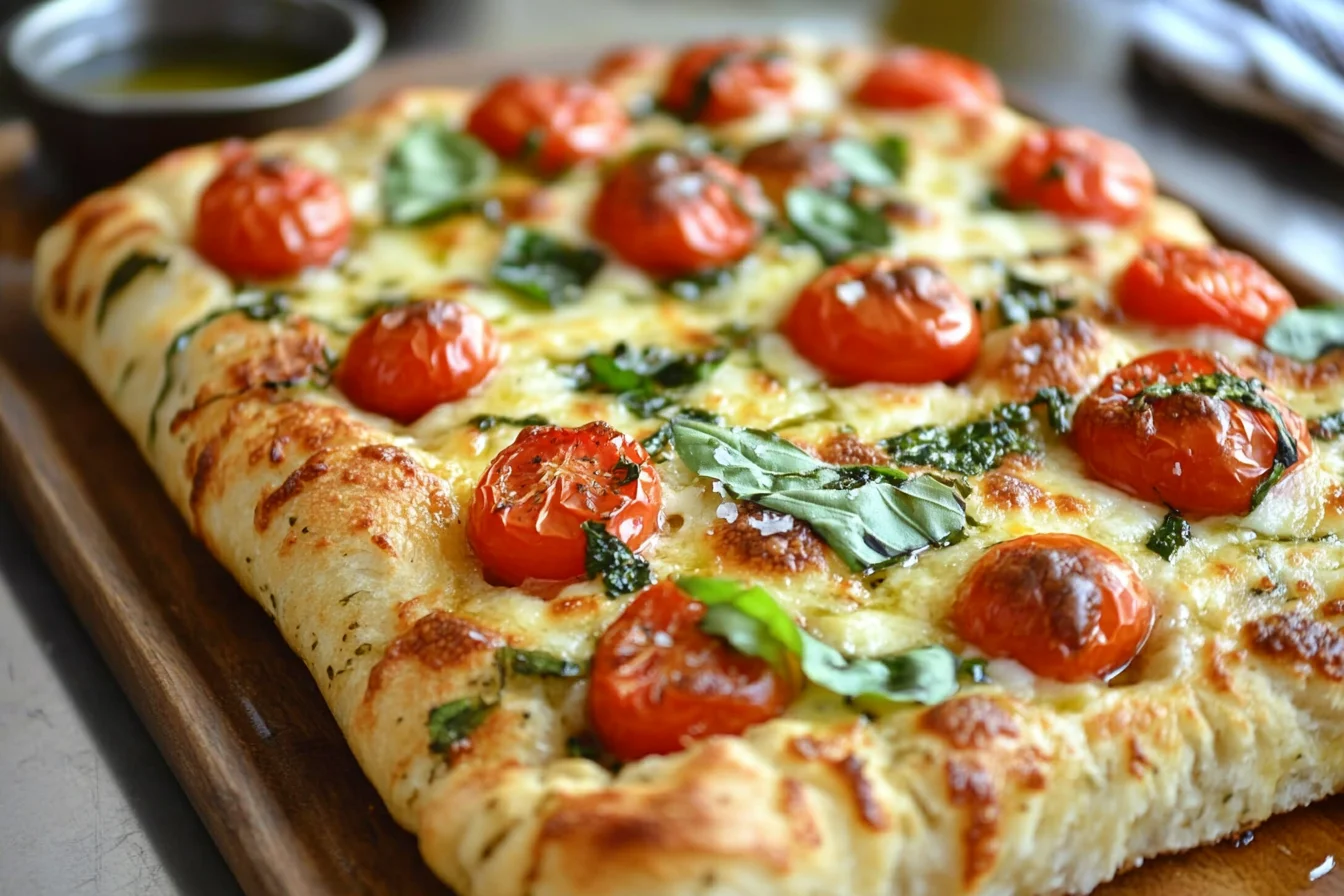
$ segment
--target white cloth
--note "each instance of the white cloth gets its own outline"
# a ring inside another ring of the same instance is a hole
[[[1344,0],[1146,0],[1136,18],[1135,40],[1145,60],[1217,102],[1282,122],[1298,131],[1323,152],[1344,164]]]

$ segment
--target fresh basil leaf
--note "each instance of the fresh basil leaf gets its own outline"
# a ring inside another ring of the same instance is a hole
[[[1332,349],[1344,347],[1344,308],[1329,306],[1319,306],[1309,308],[1291,309],[1279,317],[1269,328],[1265,335],[1264,346],[1273,352],[1304,362],[1314,360]]]
[[[1344,410],[1309,419],[1309,428],[1313,437],[1322,441],[1332,441],[1344,434]]]
[[[838,695],[855,698],[877,698],[893,702],[914,702],[926,705],[941,703],[959,690],[958,673],[959,658],[944,647],[933,645],[882,658],[848,658],[835,649],[805,633],[801,664],[803,674],[810,681]]]
[[[148,254],[133,250],[116,266],[108,278],[100,295],[95,317],[95,327],[101,329],[112,301],[142,273],[147,270],[165,270],[170,261],[169,257]]]
[[[831,158],[847,173],[851,181],[866,186],[887,186],[898,182],[903,175],[906,162],[906,143],[904,139],[894,136],[886,136],[874,144],[852,138],[840,138],[831,144]]]
[[[496,176],[497,161],[494,155],[473,137],[450,129],[438,122],[424,121],[413,126],[393,148],[384,171],[382,187],[383,208],[387,220],[394,225],[416,225],[426,223],[469,208],[483,197],[486,189]]]
[[[430,750],[436,753],[446,752],[468,740],[472,732],[481,725],[496,708],[496,704],[488,703],[479,698],[460,698],[436,707],[429,712],[427,721]]]
[[[809,681],[839,696],[877,698],[895,702],[937,703],[948,698],[958,690],[958,658],[943,647],[931,646],[884,658],[849,658],[800,628],[764,588],[747,586],[731,579],[688,577],[678,579],[676,585],[690,597],[708,606],[699,626],[706,632],[723,638],[739,652],[766,660],[779,668],[787,656],[797,657],[802,674]]]
[[[652,574],[648,562],[634,554],[624,542],[608,532],[604,524],[598,521],[589,521],[581,525],[586,537],[585,571],[589,579],[603,578],[606,595],[613,598],[640,590],[652,583]]]
[[[685,301],[700,301],[712,292],[725,287],[732,283],[737,269],[730,267],[715,268],[666,280],[660,285],[664,290]]]
[[[751,500],[771,510],[786,513],[810,525],[853,570],[879,568],[916,551],[935,545],[964,529],[966,522],[964,504],[955,490],[930,476],[908,477],[899,469],[868,466],[834,466],[817,460],[773,433],[745,428],[729,428],[682,418],[673,421],[673,443],[679,457],[694,473],[718,480],[737,498]]]
[[[1028,405],[1019,403],[1003,404],[983,418],[954,426],[923,426],[881,441],[880,445],[891,457],[893,463],[934,467],[963,475],[978,475],[998,466],[1008,454],[1037,454],[1041,450]]]
[[[544,416],[537,414],[531,414],[521,417],[515,417],[500,415],[483,414],[474,416],[468,420],[467,424],[483,432],[500,425],[507,425],[521,427],[550,425],[550,421]]]
[[[646,417],[654,415],[675,403],[671,394],[700,382],[710,376],[727,355],[724,349],[712,349],[704,352],[679,354],[663,347],[651,346],[638,350],[621,342],[609,353],[592,353],[580,360],[570,371],[577,389],[615,394],[622,405],[637,416]]]
[[[1159,525],[1152,532],[1146,542],[1146,547],[1167,561],[1171,560],[1175,553],[1187,544],[1192,536],[1190,525],[1177,510],[1170,510]]]
[[[1196,394],[1227,401],[1267,413],[1274,422],[1276,430],[1276,453],[1272,468],[1262,479],[1252,494],[1251,509],[1258,507],[1270,490],[1299,458],[1299,449],[1296,438],[1288,431],[1279,408],[1263,396],[1264,384],[1255,379],[1246,379],[1220,370],[1178,383],[1155,383],[1145,387],[1130,400],[1135,408],[1142,408],[1148,401],[1166,398],[1179,394]]]
[[[533,302],[551,307],[572,303],[581,299],[584,289],[606,262],[603,253],[591,248],[570,246],[540,231],[512,225],[505,232],[502,250],[491,272],[492,283],[510,290]]]
[[[666,460],[673,444],[673,431],[671,422],[665,422],[653,433],[640,442],[655,462],[661,462]],[[720,425],[724,422],[721,417],[712,413],[699,408],[689,407],[682,407],[675,416]]]
[[[1059,434],[1064,434],[1070,431],[1075,402],[1073,396],[1061,387],[1051,386],[1040,389],[1027,403],[1031,408],[1042,407],[1046,408],[1046,418],[1052,430]]]
[[[1040,283],[1009,273],[1004,286],[999,294],[997,308],[1004,325],[1022,324],[1033,320],[1058,316],[1076,305],[1075,300],[1061,296],[1056,286]]]
[[[567,679],[582,678],[587,672],[587,663],[572,661],[544,651],[520,649],[506,646],[496,650],[496,661],[502,670],[518,675]]]
[[[808,242],[814,246],[828,264],[833,264],[858,253],[887,247],[891,241],[891,231],[887,220],[880,212],[827,192],[807,187],[796,187],[787,193],[785,199],[786,217],[794,229]]]

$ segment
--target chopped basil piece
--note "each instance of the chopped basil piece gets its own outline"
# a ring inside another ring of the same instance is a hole
[[[981,684],[989,682],[988,667],[989,659],[982,657],[974,657],[960,660],[958,671],[958,676],[974,684]]]
[[[769,432],[738,427],[727,428],[682,417],[673,421],[673,443],[678,456],[694,473],[719,480],[735,498],[752,501],[810,524],[852,570],[876,569],[938,543],[961,531],[966,523],[964,504],[956,490],[930,476],[911,477],[896,468],[861,465],[837,466],[818,461],[789,442]]]
[[[1309,422],[1310,431],[1314,438],[1323,441],[1332,441],[1344,434],[1344,411],[1340,411],[1313,418]]]
[[[866,186],[886,186],[898,182],[904,175],[908,148],[905,140],[897,136],[886,136],[873,143],[851,138],[840,138],[831,145],[831,157],[849,176],[852,182]]]
[[[617,487],[629,484],[636,481],[640,474],[640,464],[622,457],[614,466],[611,472],[619,475],[619,478],[614,478],[612,484]]]
[[[481,725],[495,708],[496,704],[487,703],[479,698],[460,698],[431,709],[427,720],[430,750],[436,753],[443,753],[466,741],[472,732]]]
[[[1257,486],[1252,495],[1251,510],[1255,509],[1288,469],[1299,459],[1298,442],[1288,430],[1278,408],[1263,396],[1264,384],[1254,378],[1249,380],[1219,370],[1181,383],[1154,383],[1141,390],[1130,400],[1133,407],[1142,408],[1149,400],[1158,400],[1180,394],[1196,394],[1227,401],[1267,413],[1275,423],[1277,443],[1273,466]]]
[[[1035,435],[1035,427],[1028,404],[1008,403],[996,408],[983,418],[952,426],[920,426],[903,434],[880,441],[880,445],[891,457],[894,464],[929,466],[964,475],[981,474],[999,465],[1006,456],[1013,453],[1038,454],[1041,446]]]
[[[686,301],[697,301],[705,297],[711,292],[729,285],[735,276],[735,268],[715,268],[667,280],[662,283],[662,288],[677,297]]]
[[[570,246],[540,231],[512,225],[505,233],[502,250],[491,272],[492,282],[536,303],[552,307],[575,302],[581,298],[584,289],[605,263],[605,255],[592,248]]]
[[[887,247],[891,241],[891,231],[886,219],[880,212],[827,192],[807,187],[796,187],[788,192],[785,198],[785,210],[788,221],[801,237],[814,246],[828,264],[833,264],[858,253]]]
[[[482,432],[487,431],[499,425],[507,425],[521,427],[550,425],[550,421],[544,416],[537,414],[531,414],[521,417],[515,417],[500,415],[481,414],[468,419],[467,424]]]
[[[618,401],[636,416],[650,417],[675,403],[669,392],[683,389],[705,380],[728,355],[724,349],[713,349],[699,353],[678,354],[660,346],[648,346],[640,351],[621,342],[609,353],[592,353],[581,360],[571,370],[576,389],[615,394]]]
[[[1000,318],[1004,325],[1018,324],[1044,318],[1056,317],[1075,306],[1076,302],[1072,299],[1060,296],[1056,286],[1037,282],[1009,273],[1006,277],[1005,285],[999,294],[997,306]]]
[[[484,197],[485,189],[495,178],[497,162],[493,154],[472,136],[449,129],[439,122],[423,121],[413,126],[393,148],[383,176],[382,201],[387,220],[393,225],[416,225],[430,222],[471,208]]]
[[[1171,560],[1175,553],[1187,544],[1191,537],[1191,530],[1189,524],[1177,510],[1170,510],[1159,525],[1152,532],[1146,542],[1146,547],[1167,561]]]
[[[518,675],[570,679],[579,678],[587,674],[587,667],[585,663],[569,660],[544,651],[520,649],[506,646],[496,650],[496,661],[502,670]]]
[[[108,278],[100,295],[95,317],[95,326],[100,329],[113,300],[143,272],[151,269],[163,271],[169,265],[169,257],[148,254],[133,250],[117,265]]]
[[[634,554],[624,542],[608,532],[604,524],[598,521],[591,521],[581,524],[586,538],[585,570],[589,579],[603,578],[606,595],[612,598],[640,590],[652,583],[652,575],[648,562]]]
[[[231,314],[240,314],[249,320],[262,322],[276,319],[288,313],[290,309],[288,297],[282,292],[240,292],[237,297],[240,304],[213,311],[185,328],[170,341],[164,355],[164,378],[149,414],[147,441],[152,445],[157,435],[158,414],[174,382],[174,363],[178,355],[185,350],[197,333],[216,320]]]
[[[1314,360],[1332,349],[1344,347],[1344,308],[1329,306],[1318,306],[1309,308],[1291,309],[1279,317],[1269,328],[1265,335],[1264,346],[1274,352],[1304,362]]]
[[[677,586],[692,598],[708,606],[699,626],[706,632],[723,638],[742,654],[759,657],[776,666],[783,666],[790,657],[796,658],[803,676],[810,682],[840,696],[933,704],[945,700],[958,690],[958,658],[947,649],[934,645],[883,658],[849,658],[800,628],[764,589],[721,578],[688,577],[677,579]]]
[[[1050,426],[1056,433],[1063,434],[1070,432],[1075,400],[1063,387],[1051,386],[1040,389],[1027,404],[1032,407],[1044,407],[1046,411],[1046,418]]]

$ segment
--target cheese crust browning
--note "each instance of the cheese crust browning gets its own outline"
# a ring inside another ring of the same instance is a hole
[[[725,323],[755,328],[754,338],[682,397],[734,424],[770,429],[835,463],[884,463],[879,441],[919,425],[962,422],[1051,386],[1084,393],[1114,367],[1157,348],[1196,344],[1254,364],[1293,408],[1312,416],[1344,405],[1344,384],[1321,363],[1306,378],[1252,343],[1216,330],[1167,330],[1124,321],[1109,295],[1113,278],[1151,235],[1199,246],[1211,240],[1190,210],[1159,196],[1140,225],[1120,230],[1065,224],[1044,213],[1002,211],[979,203],[1019,135],[1038,125],[1002,106],[969,119],[947,111],[875,112],[843,103],[867,55],[783,44],[800,71],[795,105],[714,128],[715,138],[740,149],[806,127],[863,137],[900,132],[911,145],[903,200],[921,213],[901,215],[890,254],[936,260],[969,297],[994,296],[1008,264],[1018,275],[1066,285],[1076,302],[1063,315],[1003,326],[985,306],[985,348],[963,384],[831,386],[774,331],[795,293],[824,267],[814,252],[765,236],[728,284],[697,303],[670,297],[636,269],[610,261],[577,302],[550,310],[525,305],[486,281],[501,240],[499,228],[467,215],[412,229],[383,223],[378,184],[390,148],[418,121],[461,127],[476,94],[456,89],[410,89],[325,128],[281,133],[257,141],[256,153],[298,159],[344,186],[356,234],[340,263],[277,285],[287,303],[273,314],[258,311],[272,285],[238,285],[191,250],[197,200],[230,149],[222,144],[182,150],[78,206],[41,239],[35,263],[40,317],[132,435],[194,532],[258,602],[312,673],[364,770],[438,875],[465,896],[1014,894],[1085,892],[1148,857],[1207,843],[1344,788],[1344,634],[1331,610],[1344,597],[1340,443],[1325,442],[1248,517],[1197,520],[1192,541],[1168,562],[1144,547],[1166,510],[1091,480],[1067,441],[1047,433],[1041,449],[969,478],[967,537],[871,577],[850,572],[806,526],[718,495],[674,456],[658,464],[665,496],[663,529],[644,554],[660,581],[682,574],[727,575],[764,585],[814,636],[852,655],[879,656],[931,643],[961,647],[946,620],[960,580],[989,546],[1031,532],[1079,533],[1108,547],[1133,565],[1155,601],[1157,625],[1135,663],[1109,683],[1054,683],[996,659],[988,679],[933,707],[903,705],[864,712],[812,688],[781,717],[735,736],[693,742],[684,751],[612,767],[569,754],[568,741],[585,729],[586,682],[510,675],[495,659],[505,644],[583,661],[626,603],[586,581],[548,597],[487,583],[465,537],[473,487],[518,428],[471,426],[473,416],[538,414],[566,426],[601,420],[640,438],[658,428],[609,394],[576,391],[559,367],[622,342],[690,351],[720,344]],[[464,300],[485,314],[508,348],[499,368],[479,391],[404,426],[355,408],[330,384],[330,366],[370,308],[392,295],[422,296],[465,279]],[[586,216],[601,170],[591,163],[549,182],[503,173],[516,219],[589,245]],[[426,719],[433,708],[464,697],[498,704],[480,726],[445,751],[432,750]],[[658,115],[635,123],[630,145],[685,142],[686,129]],[[133,251],[165,261],[108,296],[112,272]],[[612,87],[631,96],[664,71],[657,57]]]

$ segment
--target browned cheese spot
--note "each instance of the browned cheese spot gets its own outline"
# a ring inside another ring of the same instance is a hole
[[[953,805],[963,808],[967,816],[962,831],[963,861],[963,884],[968,890],[993,867],[999,852],[998,826],[1001,812],[996,785],[990,772],[983,766],[973,761],[955,758],[947,760],[946,773],[949,797]]]
[[[1301,362],[1263,349],[1242,363],[1250,371],[1276,388],[1289,388],[1303,390],[1317,389],[1337,383],[1344,374],[1344,349],[1335,349],[1312,361]]]
[[[1074,394],[1083,391],[1100,371],[1101,353],[1105,343],[1106,334],[1103,326],[1088,318],[1067,316],[1060,318],[1044,318],[1011,327],[993,335],[987,342],[972,378],[977,380],[994,382],[1002,386],[1011,400],[1028,400],[1042,388],[1059,387]]]
[[[983,749],[999,739],[1013,739],[1019,736],[1020,731],[1014,716],[997,700],[982,695],[971,695],[946,701],[925,711],[919,719],[919,728],[941,738],[956,749]]]
[[[797,779],[785,776],[781,781],[781,811],[787,819],[792,836],[793,842],[808,847],[818,847],[821,843],[821,836],[806,800],[804,785]]]
[[[418,620],[409,630],[395,639],[371,671],[364,699],[367,703],[381,689],[397,664],[412,660],[437,672],[446,668],[469,666],[478,654],[504,646],[505,640],[495,633],[480,628],[443,610],[435,610]]]
[[[891,820],[876,797],[872,783],[865,774],[866,763],[852,751],[844,740],[827,740],[804,735],[793,739],[790,743],[793,752],[802,759],[821,761],[830,766],[847,785],[854,800],[856,809],[861,820],[870,830],[881,831],[890,828]]]
[[[822,570],[826,563],[826,549],[824,543],[812,528],[788,516],[771,511],[751,502],[740,502],[733,522],[719,521],[711,531],[714,552],[727,562],[767,574],[798,573],[809,570]]]
[[[1328,618],[1344,616],[1344,598],[1340,598],[1329,601],[1320,608],[1320,613],[1322,617]]]
[[[1004,510],[1031,510],[1075,516],[1087,516],[1091,511],[1091,506],[1083,499],[1070,495],[1048,493],[1033,483],[1004,470],[995,469],[986,473],[978,486],[987,505]]]
[[[311,456],[306,462],[292,472],[279,487],[265,496],[258,504],[254,516],[254,526],[258,532],[266,531],[275,515],[282,509],[284,505],[302,493],[307,484],[329,473],[328,459],[331,451],[324,449]]]
[[[53,297],[53,308],[58,312],[64,312],[70,304],[70,294],[75,263],[94,231],[105,221],[127,208],[127,202],[114,194],[95,194],[70,213],[70,218],[73,222],[73,233],[66,253],[52,270],[50,285]]]
[[[1272,658],[1286,660],[1309,667],[1319,674],[1335,681],[1344,680],[1344,635],[1330,624],[1314,619],[1300,612],[1273,615],[1247,623],[1244,632],[1252,650]]]
[[[828,463],[839,465],[885,465],[890,463],[890,455],[878,446],[864,441],[852,433],[837,433],[819,446],[815,453],[822,460]]]

